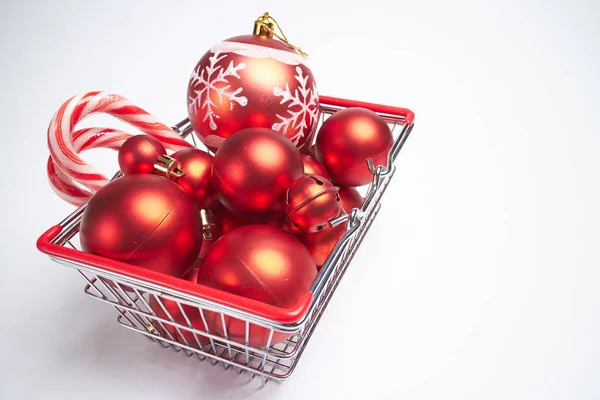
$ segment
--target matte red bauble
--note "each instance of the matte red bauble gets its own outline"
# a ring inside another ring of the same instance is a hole
[[[347,227],[347,223],[342,223],[334,227],[328,227],[318,232],[314,233],[303,234],[298,238],[303,242],[310,253],[314,262],[319,270],[323,266],[334,247],[346,231]]]
[[[364,199],[356,189],[352,187],[340,187],[338,192],[343,210],[349,213],[353,208],[361,208],[363,203]]]
[[[314,232],[322,230],[326,227],[328,222],[339,216],[342,211],[338,194],[339,188],[323,177],[315,175],[305,175],[305,176],[293,182],[286,193],[285,204],[286,217],[289,222],[298,229],[303,232]]]
[[[172,181],[156,175],[127,175],[104,186],[91,198],[84,212],[81,223],[80,237],[81,245],[84,251],[178,277],[183,276],[197,258],[202,242],[202,226],[199,212],[192,198]]]
[[[293,181],[303,176],[303,165],[299,151],[287,138],[269,129],[263,128],[249,128],[236,133],[225,141],[216,154],[213,162],[212,175],[213,186],[221,203],[231,211],[247,219],[266,219],[279,216],[283,214],[285,190],[290,186]]]
[[[213,161],[213,157],[206,152],[198,149],[185,149],[174,153],[171,157],[181,163],[180,168],[185,175],[176,179],[176,183],[194,198],[199,209],[214,209],[218,204],[218,200],[215,192],[212,186],[211,171]]]
[[[370,183],[373,177],[367,165],[367,159],[372,158],[375,166],[387,164],[388,154],[393,143],[393,136],[386,122],[372,111],[362,108],[353,107],[338,111],[325,121],[321,127],[316,138],[315,153],[317,160],[322,163],[328,172],[333,182],[342,186],[360,186]]]
[[[118,154],[118,161],[120,169],[125,175],[132,174],[151,174],[154,170],[154,165],[157,161],[158,157],[166,154],[166,150],[162,143],[153,137],[148,135],[137,135],[129,138],[121,145]]]
[[[200,334],[195,334],[190,330],[186,329],[161,321],[162,325],[157,322],[153,323],[154,328],[159,332],[162,337],[193,348],[200,348],[209,343],[209,338]],[[159,318],[170,321],[172,316],[174,322],[185,327],[189,327],[187,321],[181,310],[176,302],[166,299],[161,299],[162,305],[157,301],[154,295],[150,295],[149,305]],[[182,304],[182,307],[192,327],[203,332],[207,332],[201,316],[198,308]]]
[[[267,225],[248,225],[233,230],[218,240],[207,253],[198,274],[198,283],[265,303],[284,308],[294,306],[309,289],[316,275],[317,270],[310,254],[300,241],[283,230]],[[245,339],[245,322],[237,319],[225,317],[228,336],[232,339],[243,343]],[[252,325],[250,331],[250,345],[261,348],[267,344],[269,333],[268,329]],[[222,335],[224,332],[219,314],[207,321],[211,332],[215,331]],[[275,332],[271,344],[283,341],[289,337],[288,333]]]
[[[302,159],[304,168],[304,175],[318,175],[328,179],[330,179],[329,175],[323,165],[321,164],[310,155],[302,155]]]
[[[246,35],[231,38],[215,45],[200,59],[193,71],[188,84],[187,97],[188,114],[194,130],[202,142],[212,150],[216,150],[225,140],[236,132],[245,128],[260,127],[272,129],[286,136],[299,148],[303,146],[315,128],[320,110],[316,85],[311,71],[306,65],[306,59],[284,43],[267,35]]]

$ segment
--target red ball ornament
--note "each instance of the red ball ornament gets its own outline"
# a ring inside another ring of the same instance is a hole
[[[163,338],[174,341],[187,346],[195,348],[200,348],[209,343],[209,338],[200,334],[194,334],[191,330],[185,329],[166,322],[161,321],[162,325],[157,322],[153,322],[153,326]],[[174,322],[185,327],[189,327],[187,321],[181,310],[176,302],[166,299],[161,299],[162,307],[154,295],[150,295],[149,307],[155,312],[158,317],[168,321],[172,318]],[[198,308],[182,304],[183,310],[193,328],[205,332],[207,331],[202,319]]]
[[[286,199],[285,210],[287,219],[294,227],[303,232],[314,232],[322,230],[326,227],[328,222],[339,216],[342,211],[338,193],[339,188],[334,186],[331,182],[321,176],[313,175],[305,175],[305,176],[293,182],[286,194]]]
[[[166,150],[162,143],[153,137],[148,135],[137,135],[129,138],[121,145],[118,154],[118,162],[121,170],[125,175],[132,174],[151,174],[154,170],[154,165],[157,161],[158,157],[166,154]]]
[[[364,200],[360,193],[355,188],[351,187],[340,187],[338,193],[340,197],[342,207],[344,211],[348,213],[354,208],[361,208]]]
[[[310,253],[314,262],[319,270],[323,266],[334,247],[347,230],[347,223],[342,223],[333,227],[327,227],[320,231],[315,233],[309,233],[299,236],[300,240],[303,242]]]
[[[316,160],[312,156],[308,155],[301,155],[302,159],[304,168],[304,175],[316,175],[321,176],[325,178],[330,179],[329,175],[325,168]]]
[[[176,179],[176,183],[183,189],[193,197],[199,209],[212,209],[218,206],[218,200],[212,185],[211,172],[213,161],[213,157],[206,152],[198,149],[185,149],[177,152],[170,156],[181,164],[180,169],[185,175]]]
[[[283,42],[271,37],[265,32],[257,34],[233,37],[215,45],[200,59],[193,71],[189,81],[187,95],[188,114],[194,130],[202,142],[214,151],[229,137],[239,130],[254,127],[260,127],[272,129],[287,137],[299,148],[303,146],[316,127],[320,110],[316,85],[311,71],[306,65],[306,59]]]
[[[199,212],[192,198],[172,181],[156,175],[127,175],[104,186],[91,198],[84,212],[81,223],[80,236],[81,245],[84,251],[178,277],[183,276],[197,258],[202,244],[202,225]]]
[[[370,183],[373,177],[367,165],[367,159],[372,158],[375,166],[380,165],[387,165],[388,155],[393,143],[393,136],[386,122],[372,111],[362,108],[353,107],[338,111],[325,121],[321,127],[316,138],[315,151],[317,160],[324,165],[334,183],[344,186],[360,186]]]
[[[298,239],[280,229],[267,225],[247,225],[231,231],[216,242],[206,255],[198,274],[198,283],[279,307],[293,307],[309,289],[316,275],[317,270],[310,254]],[[243,343],[245,339],[245,322],[231,317],[226,317],[225,322],[229,338]],[[260,347],[266,346],[269,334],[268,329],[251,324],[249,341],[251,346]],[[215,314],[207,320],[210,330],[223,335],[224,332],[220,316]],[[275,332],[271,341],[271,346],[292,336],[288,333]]]
[[[285,191],[294,181],[303,175],[303,165],[299,151],[287,138],[269,129],[263,128],[248,128],[237,133],[226,140],[216,153],[213,163],[212,176],[213,186],[221,203],[231,211],[246,219],[266,219],[279,216],[283,213]]]

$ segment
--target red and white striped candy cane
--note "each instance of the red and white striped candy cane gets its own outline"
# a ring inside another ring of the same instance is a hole
[[[51,186],[60,197],[73,204],[80,205],[84,203],[100,188],[107,183],[108,179],[95,168],[87,163],[79,157],[78,153],[91,148],[104,147],[116,149],[132,134],[109,128],[90,128],[73,132],[75,125],[84,118],[93,113],[107,113],[137,128],[141,131],[154,137],[163,143],[166,148],[175,151],[192,146],[181,138],[170,128],[142,109],[136,106],[127,99],[119,95],[102,92],[89,92],[89,93],[71,98],[62,105],[51,121],[48,131],[48,144],[51,154],[48,163],[48,174]]]

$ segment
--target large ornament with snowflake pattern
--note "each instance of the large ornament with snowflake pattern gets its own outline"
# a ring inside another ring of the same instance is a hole
[[[289,138],[298,148],[302,148],[309,140],[314,132],[319,114],[319,103],[316,85],[311,71],[306,64],[306,58],[285,43],[272,37],[265,31],[256,34],[233,37],[215,45],[200,59],[193,71],[188,85],[187,102],[189,117],[194,130],[203,143],[212,150],[216,150],[226,138],[240,130],[252,127],[263,127],[277,131]]]

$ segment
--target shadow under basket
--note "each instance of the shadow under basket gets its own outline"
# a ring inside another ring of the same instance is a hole
[[[381,207],[381,199],[396,169],[394,163],[413,127],[414,113],[407,109],[321,96],[321,114],[319,126],[334,112],[347,107],[364,107],[380,115],[388,124],[394,136],[394,142],[388,158],[388,165],[376,166],[370,165],[373,175],[372,183],[363,189],[365,198],[362,207],[353,209],[344,220],[336,221],[347,225],[347,230],[336,245],[307,293],[292,308],[280,308],[155,272],[81,251],[79,243],[79,225],[86,205],[81,206],[61,222],[48,230],[37,240],[38,249],[60,264],[75,268],[86,281],[84,293],[116,309],[117,322],[126,328],[141,333],[164,348],[235,371],[239,374],[246,372],[252,378],[259,376],[264,384],[269,380],[284,380],[292,374],[312,334],[355,253]],[[189,120],[185,119],[172,128],[198,147]]]

